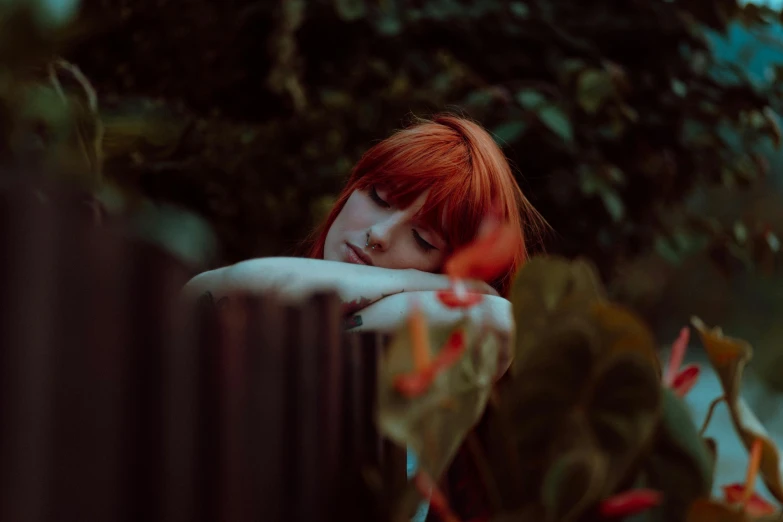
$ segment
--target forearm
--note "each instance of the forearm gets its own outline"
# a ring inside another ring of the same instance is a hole
[[[396,270],[360,265],[312,259],[274,257],[247,261],[201,274],[190,281],[183,291],[187,297],[197,297],[209,291],[216,298],[242,293],[255,294],[274,292],[291,299],[299,299],[319,290],[336,291],[345,305],[347,313],[353,312],[391,295],[414,290],[434,290],[448,287],[448,279],[443,276],[408,270]]]
[[[469,325],[482,331],[494,333],[498,342],[498,369],[496,379],[506,372],[512,359],[514,332],[515,328],[511,303],[500,297],[488,295],[478,304],[465,311],[447,308],[438,301],[435,292],[413,292],[385,298],[348,318],[346,325],[351,332],[364,331],[372,331],[392,333],[402,326],[412,311],[413,299],[417,301],[425,316],[430,327],[447,327],[454,326],[461,320],[466,319]]]
[[[415,299],[427,319],[428,324],[432,326],[445,326],[454,325],[465,317],[465,310],[446,308],[436,297],[436,291],[420,291],[387,297],[365,308],[347,320],[346,326],[352,331],[370,331],[393,332],[403,324],[409,315]],[[469,319],[476,324],[491,324],[493,331],[511,336],[514,326],[510,302],[498,296],[485,296],[481,303],[468,309]]]

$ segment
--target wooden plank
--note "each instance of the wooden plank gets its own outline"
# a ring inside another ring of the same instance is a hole
[[[313,347],[317,356],[318,372],[318,402],[319,411],[318,415],[319,433],[318,448],[320,455],[320,475],[317,479],[321,482],[322,498],[322,520],[327,509],[327,505],[333,497],[329,488],[333,488],[340,477],[342,466],[340,453],[343,422],[342,416],[344,411],[342,407],[343,396],[341,383],[343,379],[343,360],[346,356],[342,341],[342,307],[339,297],[335,292],[314,294],[312,301],[318,323],[316,327],[318,332],[317,343]]]
[[[288,306],[286,312],[287,346],[288,361],[286,373],[286,377],[289,381],[286,397],[288,420],[286,424],[287,460],[290,464],[286,467],[288,472],[290,482],[286,485],[290,490],[287,520],[294,522],[318,521],[323,514],[321,507],[323,485],[319,482],[320,467],[318,446],[319,432],[318,362],[317,347],[319,339],[317,309],[312,301],[305,301],[295,306]]]
[[[119,237],[71,219],[67,211],[60,209],[55,217],[58,224],[58,234],[53,246],[56,250],[55,286],[47,300],[56,313],[55,331],[51,355],[55,370],[52,380],[53,424],[51,428],[53,460],[49,480],[52,489],[49,517],[53,520],[67,520],[78,514],[82,520],[115,519],[126,511],[124,456],[126,450],[127,431],[124,421],[128,364],[125,327],[127,323],[126,302],[126,286],[123,279],[115,275],[122,272],[127,260],[124,244]]]
[[[32,193],[3,195],[2,208],[2,226],[3,268],[0,277],[3,290],[0,294],[0,313],[3,317],[0,328],[0,387],[0,461],[2,465],[0,476],[0,520],[35,522],[47,520],[50,495],[49,483],[51,462],[52,410],[52,326],[54,310],[46,305],[52,293],[55,256],[52,250],[55,231],[50,207],[35,204]]]
[[[286,355],[285,332],[281,327],[286,313],[283,305],[272,296],[265,296],[251,302],[247,315],[253,319],[248,322],[247,339],[248,344],[245,385],[247,390],[247,399],[245,406],[246,439],[243,443],[246,450],[247,474],[245,493],[250,504],[248,516],[250,520],[283,521],[286,510],[283,478],[290,463],[286,461],[284,432],[286,419],[285,400],[285,367]]]
[[[375,519],[380,515],[378,499],[371,494],[352,507],[350,517],[339,516],[342,501],[351,502],[351,488],[363,482],[367,467],[378,469],[384,483],[398,476],[392,446],[382,440],[375,427],[377,368],[385,341],[382,335],[342,333],[341,303],[334,293],[318,294],[299,304],[282,303],[272,296],[237,299],[236,310],[222,316],[214,302],[203,301],[192,310],[177,310],[177,294],[187,278],[183,266],[152,245],[130,239],[120,228],[84,226],[59,207],[35,205],[21,200],[0,200],[0,247],[13,254],[0,258],[0,281],[10,290],[0,296],[0,519],[39,522],[51,520],[110,521],[141,520],[247,522],[349,521]],[[13,224],[21,215],[25,226]]]
[[[220,360],[218,350],[221,343],[219,325],[211,294],[201,298],[197,307],[197,315],[195,319],[198,330],[198,343],[195,348],[198,355],[197,370],[197,417],[195,463],[196,491],[194,509],[197,521],[204,522],[216,521],[220,519],[220,421],[221,390],[220,383]]]

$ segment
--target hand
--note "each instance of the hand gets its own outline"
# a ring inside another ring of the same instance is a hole
[[[438,298],[435,291],[415,291],[415,301],[427,317],[427,322],[431,327],[456,325],[460,321],[466,320],[475,328],[495,335],[499,343],[499,359],[498,378],[508,369],[513,355],[514,321],[510,302],[500,297],[488,296],[476,305],[466,310],[449,308],[443,305]],[[411,313],[412,297],[405,292],[384,298],[370,305],[352,317],[350,331],[369,331],[394,332],[403,325]]]
[[[499,297],[498,291],[486,282],[478,280],[465,280],[464,283],[468,291],[470,292]]]

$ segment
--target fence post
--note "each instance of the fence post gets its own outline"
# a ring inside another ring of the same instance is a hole
[[[372,334],[347,334],[342,331],[342,307],[335,293],[320,293],[298,303],[285,303],[273,295],[243,296],[216,302],[205,296],[197,306],[182,306],[178,295],[189,275],[183,265],[154,246],[129,236],[121,226],[84,223],[54,198],[44,203],[33,193],[0,193],[0,306],[0,519],[17,522],[92,521],[314,522],[382,520],[389,513],[386,486],[398,487],[405,479],[404,451],[382,440],[375,426],[377,371],[386,337]],[[367,483],[368,469],[379,480]]]

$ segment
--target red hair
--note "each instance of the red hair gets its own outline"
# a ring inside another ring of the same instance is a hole
[[[369,149],[355,166],[347,182],[326,219],[313,233],[307,257],[323,259],[327,233],[348,199],[355,190],[366,190],[375,185],[386,187],[393,203],[404,209],[426,190],[431,190],[419,214],[444,235],[452,250],[471,242],[476,236],[482,219],[494,209],[520,234],[519,249],[502,277],[489,282],[503,297],[508,295],[513,276],[527,258],[526,231],[538,233],[544,221],[524,196],[515,180],[511,169],[504,155],[489,133],[476,123],[461,117],[440,114],[431,120],[420,120],[415,124],[396,133]]]

